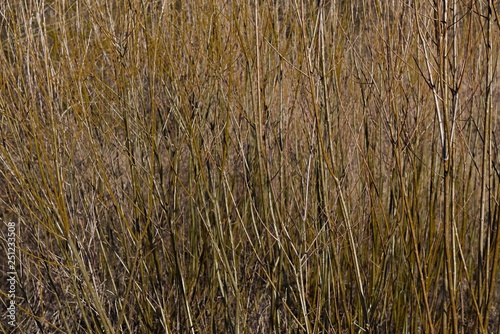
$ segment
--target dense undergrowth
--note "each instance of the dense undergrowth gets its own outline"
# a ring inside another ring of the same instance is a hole
[[[8,220],[17,222],[17,326],[20,333],[452,333],[498,333],[500,329],[499,258],[500,180],[498,116],[498,1],[367,1],[257,1],[25,0],[0,3],[0,208],[3,259]],[[8,305],[6,278],[1,280],[2,312]],[[3,317],[1,331],[12,331]]]

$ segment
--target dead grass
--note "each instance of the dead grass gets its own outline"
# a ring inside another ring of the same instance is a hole
[[[498,308],[499,214],[497,115],[498,5],[495,1],[426,3],[365,1],[275,2],[160,1],[27,1],[0,4],[0,83],[0,206],[4,222],[14,219],[18,224],[17,326],[20,333],[337,333],[500,332]],[[2,278],[0,288],[5,296],[7,281]],[[3,333],[12,329],[2,320]]]

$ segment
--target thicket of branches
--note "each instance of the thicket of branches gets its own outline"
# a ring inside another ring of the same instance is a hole
[[[4,222],[17,221],[17,279],[18,331],[34,333],[359,333],[500,333],[499,253],[500,179],[498,112],[499,2],[491,0],[321,1],[256,1],[25,0],[0,3],[0,210]],[[6,278],[0,282],[3,310],[8,304]],[[2,254],[6,253],[6,224],[1,225]],[[12,330],[2,318],[2,332]]]

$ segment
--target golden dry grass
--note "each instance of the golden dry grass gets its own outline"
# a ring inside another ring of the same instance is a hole
[[[17,221],[17,328],[20,333],[409,333],[426,332],[492,333],[500,331],[498,283],[500,198],[498,152],[498,1],[293,1],[68,1],[29,0],[0,3],[0,211],[4,221]],[[4,311],[8,304],[6,278],[0,284]],[[2,255],[6,250],[7,226],[2,225]],[[0,327],[6,333],[12,330],[3,317]]]

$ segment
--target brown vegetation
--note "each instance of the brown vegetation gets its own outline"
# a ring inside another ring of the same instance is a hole
[[[429,333],[500,333],[499,257],[500,181],[498,115],[499,4],[494,0],[390,1],[252,1],[26,0],[0,3],[0,207],[4,222],[14,218],[18,224],[18,328],[21,333]],[[6,282],[2,279],[0,288],[4,297]],[[11,330],[2,319],[1,330]]]

